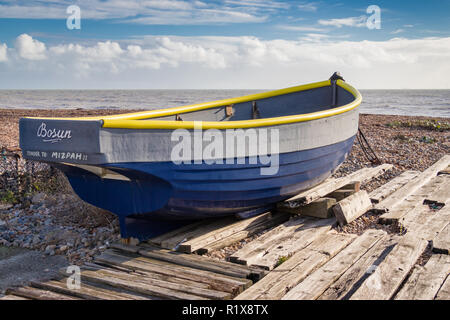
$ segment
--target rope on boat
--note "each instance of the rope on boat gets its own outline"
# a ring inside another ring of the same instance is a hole
[[[360,128],[358,128],[357,140],[362,149],[363,153],[367,160],[374,164],[380,164],[382,163],[379,159],[374,151],[371,147]]]

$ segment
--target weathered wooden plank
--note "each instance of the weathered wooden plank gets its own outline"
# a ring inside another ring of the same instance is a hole
[[[283,235],[275,243],[271,243],[262,254],[252,256],[246,260],[247,264],[267,270],[272,270],[277,264],[280,258],[285,257],[289,257],[307,246],[318,237],[331,229],[335,222],[334,218],[329,219],[316,219],[306,224],[290,233]]]
[[[436,176],[428,183],[422,186],[415,191],[407,197],[404,201],[400,203],[392,209],[380,216],[380,223],[389,224],[399,221],[403,218],[411,215],[410,213],[415,210],[422,205],[424,201],[427,197],[433,197],[434,194],[439,192],[443,189],[448,187],[448,181],[447,177],[440,176]],[[383,203],[383,202],[375,206],[375,208]],[[398,190],[399,192],[402,188]],[[385,199],[386,201],[389,197]],[[378,208],[376,211],[380,209]]]
[[[450,164],[447,168],[438,172],[438,175],[450,175]]]
[[[292,208],[287,205],[289,203],[281,203],[277,208],[277,212],[284,212],[292,214],[300,214],[304,216],[308,216],[313,217],[326,219],[332,217],[331,207],[336,203],[336,199],[332,198],[321,198],[306,204],[308,205],[294,207]]]
[[[228,262],[219,261],[209,258],[197,255],[193,255],[162,249],[157,250],[149,249],[143,246],[128,246],[120,244],[112,244],[111,248],[115,249],[114,253],[119,254],[123,251],[123,252],[136,254],[153,259],[172,263],[177,265],[205,270],[240,278],[250,278],[253,272],[259,272],[256,270],[245,266],[233,264]]]
[[[0,297],[0,300],[30,300],[30,299],[15,295],[11,294],[7,294],[9,295],[6,295],[2,297]]]
[[[286,223],[275,228],[258,238],[250,242],[231,256],[232,261],[242,264],[261,267],[270,270],[274,267],[280,257],[284,256],[288,256],[306,246],[322,233],[328,231],[334,223],[336,219],[316,219],[299,217],[291,220]]]
[[[421,172],[412,170],[410,171],[406,171],[399,175],[380,187],[372,191],[369,195],[369,197],[373,203],[378,203],[397,190],[402,187],[411,180],[415,178]]]
[[[271,299],[279,299],[285,295],[286,291],[293,287],[303,280],[309,274],[321,266],[334,256],[351,242],[355,237],[354,235],[330,233],[327,233],[318,238],[306,248],[296,253],[285,262],[276,268],[261,280],[235,298],[240,300]]]
[[[318,300],[346,300],[358,289],[364,278],[371,274],[375,265],[379,264],[390,251],[397,244],[397,239],[388,237],[385,233],[380,235],[380,240],[372,247],[357,261],[334,282],[323,294],[318,297]]]
[[[143,278],[147,278],[152,279],[156,281],[171,282],[169,283],[180,284],[197,288],[202,288],[207,289],[211,287],[208,284],[197,281],[171,276],[164,274],[157,273],[151,272],[147,272],[142,270],[130,272],[124,272],[120,271],[110,268],[104,268],[92,270],[93,269],[87,269],[83,268],[84,270],[104,272],[105,271],[110,273],[114,273],[118,277],[130,275],[131,276],[139,276]]]
[[[166,249],[177,250],[181,252],[188,252],[183,250],[179,247],[185,243],[193,239],[198,238],[222,228],[227,227],[231,224],[236,223],[236,218],[232,217],[227,217],[220,219],[214,219],[210,222],[207,222],[188,232],[179,234],[175,236],[165,240],[161,241],[161,247]],[[184,248],[185,246],[181,247]]]
[[[416,236],[426,240],[433,241],[446,227],[450,221],[450,203],[437,211],[432,210],[426,205],[419,205],[413,210],[400,220],[401,224],[405,226],[410,233],[414,233]]]
[[[449,201],[450,195],[450,176],[448,175],[442,177],[447,181],[443,183],[443,184],[437,191],[430,195],[426,197],[423,203],[426,204],[436,204],[445,205],[445,203]]]
[[[41,300],[81,300],[78,298],[74,297],[57,293],[51,291],[43,290],[26,286],[22,287],[12,288],[6,289],[6,293],[30,299]]]
[[[189,253],[195,252],[206,253],[207,249],[205,249],[208,245],[213,244],[229,237],[241,231],[248,231],[248,234],[252,234],[256,232],[266,225],[268,227],[273,224],[269,221],[272,219],[272,214],[268,212],[261,215],[236,222],[223,226],[223,227],[208,231],[201,234],[186,241],[179,245],[177,251]],[[275,220],[280,222],[288,220],[288,215],[284,214],[277,214]]]
[[[412,234],[406,234],[380,264],[371,275],[367,278],[350,298],[352,300],[387,300],[391,299],[414,265],[427,246],[428,242]]]
[[[285,300],[312,300],[316,299],[348,269],[357,261],[384,236],[384,232],[380,230],[368,230],[359,237],[320,268],[308,276],[308,277],[293,288],[281,299]]]
[[[235,243],[264,230],[269,229],[282,223],[288,220],[289,214],[279,212],[279,213],[275,214],[271,219],[264,223],[259,224],[255,226],[248,230],[241,231],[222,239],[211,243],[205,246],[196,252],[203,253],[210,252],[214,250],[220,249]]]
[[[356,192],[360,191],[361,182],[359,181],[353,181],[349,183],[340,188],[340,190],[354,190],[352,191]]]
[[[175,289],[173,286],[169,285],[169,287],[164,287],[153,284],[148,281],[144,281],[141,279],[136,279],[131,276],[126,280],[122,277],[119,277],[113,273],[109,275],[107,271],[99,272],[101,271],[93,271],[85,270],[81,272],[81,278],[96,283],[106,284],[110,286],[132,291],[147,295],[156,296],[166,299],[177,299],[200,300],[208,299],[207,298]]]
[[[139,252],[142,256],[172,263],[179,265],[213,272],[239,278],[257,278],[261,277],[262,271],[240,265],[238,265],[228,262],[222,261],[218,261],[208,258],[196,255],[191,255],[180,253],[176,253],[162,252],[140,249]]]
[[[163,234],[153,238],[149,239],[148,242],[149,244],[154,245],[161,247],[162,246],[162,242],[172,238],[178,238],[179,242],[185,239],[184,234],[189,234],[200,228],[205,225],[205,221],[200,221],[195,223],[187,225],[169,232]],[[171,247],[167,249],[173,249],[173,247]]]
[[[333,211],[338,221],[341,226],[345,225],[353,221],[358,218],[372,208],[372,204],[368,195],[365,190],[360,190],[360,191],[340,201],[333,207]]]
[[[292,201],[294,200],[306,203],[308,203],[323,197],[332,192],[343,187],[353,181],[358,181],[362,183],[368,181],[374,177],[382,174],[388,170],[392,169],[394,165],[388,164],[384,164],[373,168],[364,168],[348,175],[347,176],[335,179],[332,178],[328,179],[323,183],[313,188],[303,192],[285,201]]]
[[[446,280],[445,281],[439,290],[435,298],[435,300],[450,300],[450,276],[447,276]]]
[[[231,293],[209,288],[210,287],[206,287],[202,284],[199,286],[195,285],[194,281],[190,281],[189,283],[169,281],[169,277],[162,279],[153,277],[155,274],[148,274],[148,273],[144,276],[131,274],[119,273],[109,271],[105,270],[99,270],[94,273],[104,276],[108,276],[132,282],[139,282],[143,284],[147,284],[150,286],[154,286],[169,289],[186,293],[210,299],[231,299]],[[158,293],[154,295],[159,296]]]
[[[293,233],[297,229],[303,226],[307,222],[311,221],[311,218],[301,217],[293,218],[289,220],[267,232],[247,244],[230,256],[230,261],[242,264],[246,264],[246,259],[261,252],[264,252],[268,245],[275,242],[284,234],[289,234]]]
[[[53,280],[45,282],[32,282],[30,286],[37,288],[76,297],[83,299],[90,300],[147,300],[150,298],[145,298],[141,296],[134,295],[117,292],[111,290],[107,290],[97,287],[91,285],[85,282],[81,283],[79,289],[69,289],[66,283],[65,284],[66,279],[62,279],[64,280],[58,281]]]
[[[331,193],[326,196],[328,198],[333,198],[338,202],[356,193],[356,191],[352,189],[340,189]]]
[[[190,280],[208,284],[213,289],[221,290],[237,294],[251,285],[252,281],[245,279],[231,277],[224,275],[202,270],[194,269],[144,257],[127,257],[108,252],[109,253],[104,253],[100,256],[95,258],[95,261],[103,262],[107,264],[116,265],[133,270],[141,270],[146,272],[166,275],[174,278],[178,278]]]
[[[447,277],[450,273],[450,256],[436,254],[438,255],[432,255],[431,257],[424,267],[418,266],[415,267],[411,275],[402,288],[395,297],[395,300],[433,300]]]
[[[450,223],[448,223],[440,233],[434,238],[433,243],[433,252],[445,254],[449,255],[450,251]]]
[[[404,201],[408,196],[412,194],[420,188],[430,182],[436,176],[439,171],[447,167],[450,162],[450,155],[445,155],[439,160],[434,164],[414,178],[407,183],[402,187],[393,193],[382,201],[376,205],[376,209],[381,211],[386,210],[392,211]]]
[[[272,216],[269,220],[257,224],[246,230],[241,231],[234,233],[234,234],[214,242],[210,243],[195,252],[202,253],[210,252],[214,250],[220,249],[244,239],[257,233],[264,230],[269,229],[284,222],[288,220],[290,215],[278,212]]]

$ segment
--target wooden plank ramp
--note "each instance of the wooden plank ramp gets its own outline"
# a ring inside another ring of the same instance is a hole
[[[444,283],[439,290],[435,298],[435,300],[450,300],[450,276],[447,276],[447,278]]]
[[[417,171],[405,171],[379,188],[373,191],[369,195],[369,197],[373,203],[378,203],[385,199],[385,198],[393,193],[402,187],[411,180],[418,176],[421,173]]]
[[[366,278],[362,284],[350,298],[352,300],[388,300],[392,298],[415,264],[418,259],[422,254],[427,246],[428,241],[415,236],[414,234],[407,234],[400,239],[398,243],[382,262],[378,265],[370,276]]]
[[[268,212],[257,216],[243,220],[238,220],[233,217],[229,217],[221,219],[217,219],[207,222],[201,222],[192,224],[162,235],[149,240],[150,244],[156,245],[166,249],[175,250],[180,252],[191,253],[195,252],[201,254],[207,253],[212,250],[221,248],[246,238],[256,233],[282,223],[288,219],[289,215],[285,213],[281,213],[273,214]]]
[[[347,300],[359,287],[366,277],[368,277],[372,272],[375,266],[378,265],[396,244],[398,240],[385,234],[380,236],[380,240],[372,246],[369,250],[338,278],[338,280],[331,285],[323,294],[318,297],[318,300]]]
[[[321,295],[343,274],[386,234],[382,231],[378,230],[369,230],[359,237],[348,246],[337,254],[337,255],[320,268],[311,274],[303,281],[289,291],[282,299],[285,300],[312,300],[316,299]]]
[[[448,176],[437,176],[433,178],[426,184],[417,189],[416,191],[409,195],[400,203],[390,210],[380,216],[380,223],[389,224],[396,223],[400,221],[417,207],[420,207],[424,202],[431,195],[438,192],[440,190],[448,183]],[[380,211],[376,204],[373,210]],[[390,199],[388,197],[386,200]],[[401,189],[397,190],[400,191]]]
[[[267,232],[258,238],[248,243],[230,257],[230,261],[249,266],[259,267],[268,270],[272,270],[277,264],[280,258],[286,258],[309,245],[313,241],[322,234],[330,230],[335,222],[335,218],[325,219],[318,219],[303,217],[292,218],[292,219],[273,229]]]
[[[447,224],[443,229],[433,240],[433,252],[437,253],[446,254],[448,255],[450,251],[450,223],[447,223]]]
[[[445,155],[433,165],[421,173],[397,190],[376,205],[374,209],[381,212],[387,212],[381,218],[381,222],[387,223],[391,223],[403,217],[412,207],[404,204],[410,202],[413,208],[418,202],[425,200],[420,197],[421,192],[417,193],[415,192],[430,183],[431,180],[435,183],[431,183],[431,187],[439,184],[439,182],[446,179],[437,179],[440,178],[444,178],[444,175],[437,176],[437,173],[441,170],[447,167],[450,163],[450,155]],[[416,197],[412,197],[412,200],[407,198],[415,193],[416,193]]]
[[[449,255],[450,193],[450,176],[444,172],[450,161],[449,154],[423,172],[405,172],[369,194],[358,189],[360,185],[392,168],[388,165],[362,169],[342,178],[333,178],[284,202],[283,207],[293,205],[295,214],[302,213],[300,209],[316,201],[334,194],[342,206],[364,194],[359,210],[344,210],[344,224],[356,219],[376,203],[379,212],[390,208],[382,217],[402,224],[407,234],[388,234],[383,230],[367,229],[360,235],[338,232],[332,229],[337,221],[335,217],[329,217],[329,205],[322,206],[319,212],[310,213],[323,219],[277,211],[266,213],[244,220],[231,217],[200,222],[178,229],[137,245],[114,244],[91,262],[81,266],[81,289],[68,289],[72,274],[60,269],[60,277],[44,282],[33,282],[22,287],[8,289],[2,300],[81,300],[154,300],[165,299],[210,300],[318,299],[322,300],[375,299],[450,299]],[[200,255],[244,239],[262,231],[266,231],[231,255],[228,263]],[[431,240],[434,252],[423,268],[416,264]]]
[[[316,269],[325,263],[354,240],[355,236],[346,234],[340,234],[329,232],[321,236],[315,240],[308,246],[295,254],[285,262],[278,266],[264,278],[245,291],[235,298],[236,300],[279,299],[284,296],[289,289],[300,282]]]
[[[395,300],[433,300],[441,287],[450,273],[450,256],[437,254],[438,255],[432,255],[431,257],[424,267],[418,266],[414,268],[413,272],[397,295],[395,296]]]
[[[147,300],[170,299],[201,300],[224,300],[231,299],[252,285],[252,279],[258,279],[264,276],[264,271],[208,258],[163,250],[148,246],[131,246],[120,244],[115,244],[110,248],[95,258],[94,263],[87,263],[81,267],[81,289],[69,289],[67,282],[71,274],[66,273],[66,269],[59,270],[61,277],[44,282],[33,282],[27,286],[7,289],[5,300],[17,297],[38,300],[78,300],[82,299],[95,300]]]

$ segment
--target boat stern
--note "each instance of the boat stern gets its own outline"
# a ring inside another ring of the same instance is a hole
[[[82,164],[98,164],[104,162],[104,156],[100,151],[99,133],[102,125],[102,120],[75,120],[36,118],[23,118],[19,120],[20,140],[20,147],[25,159],[48,162]]]

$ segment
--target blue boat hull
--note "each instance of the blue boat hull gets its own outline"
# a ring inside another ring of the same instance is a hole
[[[330,176],[345,159],[351,149],[355,136],[342,142],[309,150],[279,154],[279,172],[272,176],[260,175],[260,164],[221,164],[183,164],[177,165],[172,162],[126,163],[107,164],[103,166],[129,178],[130,181],[104,179],[90,172],[74,166],[56,164],[66,175],[75,192],[85,201],[93,205],[110,211],[118,215],[121,223],[122,237],[131,237],[146,238],[198,219],[213,218],[230,215],[273,205],[320,183]],[[135,218],[144,218],[151,221],[146,227],[141,219],[137,227],[133,227],[126,221]]]

